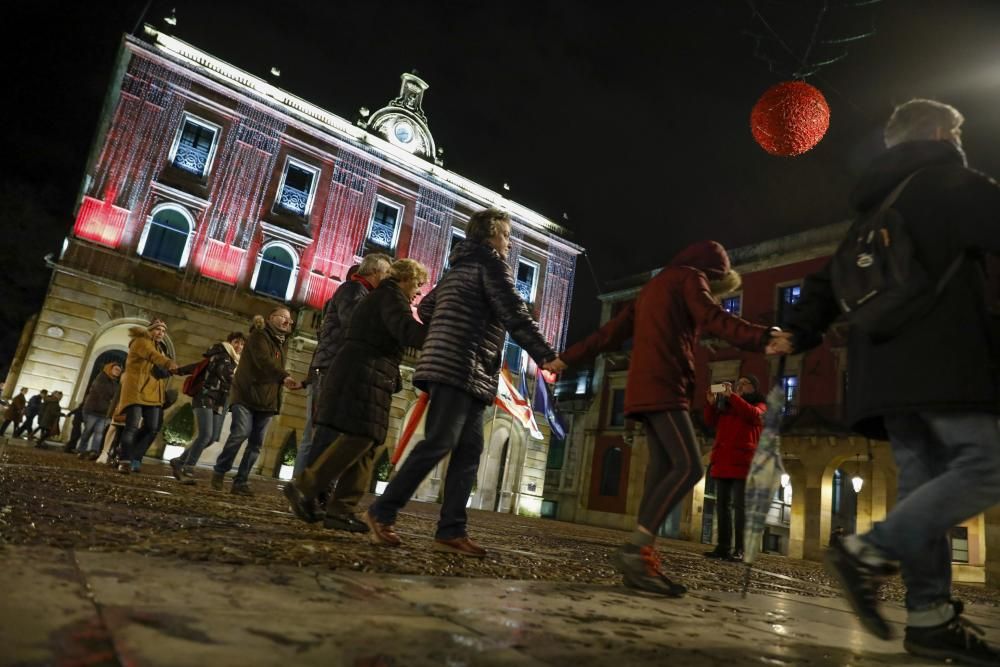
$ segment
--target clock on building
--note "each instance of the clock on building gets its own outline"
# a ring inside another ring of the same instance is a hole
[[[396,123],[393,130],[395,138],[400,142],[404,144],[408,144],[413,141],[414,135],[414,131],[412,126],[409,122],[400,120]]]

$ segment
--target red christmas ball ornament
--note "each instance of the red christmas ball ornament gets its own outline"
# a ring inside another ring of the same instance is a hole
[[[769,154],[780,156],[795,156],[807,152],[821,140],[829,127],[830,113],[829,107],[822,93],[816,87],[801,81],[789,81],[774,85],[765,92],[752,109],[750,120],[751,129],[754,139]]]

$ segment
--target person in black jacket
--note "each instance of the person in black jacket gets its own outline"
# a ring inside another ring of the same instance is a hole
[[[122,367],[118,362],[109,362],[95,378],[88,389],[83,402],[79,408],[83,416],[84,426],[77,445],[78,455],[81,459],[88,459],[94,461],[99,457],[109,419],[108,415],[117,396]]]
[[[191,400],[197,427],[196,436],[182,453],[169,461],[174,478],[187,485],[195,484],[194,468],[204,450],[219,440],[225,416],[227,399],[246,339],[242,332],[236,331],[229,334],[224,342],[216,343],[202,354],[207,363],[201,372],[201,386]],[[201,362],[196,362],[177,369],[177,375],[191,375]]]
[[[507,213],[492,208],[476,212],[469,220],[465,240],[457,244],[451,253],[449,270],[419,306],[419,317],[430,326],[414,376],[414,385],[430,394],[425,437],[413,449],[380,498],[364,514],[372,543],[396,546],[401,542],[393,527],[397,515],[429,472],[446,456],[450,455],[442,506],[434,544],[434,549],[482,558],[487,552],[467,537],[466,504],[474,484],[483,447],[483,417],[485,409],[495,399],[506,331],[537,363],[545,366],[559,358],[540,333],[517,289],[506,259],[510,245],[511,221]]]
[[[366,255],[356,270],[347,277],[324,306],[322,323],[313,357],[309,369],[309,375],[302,384],[306,389],[306,421],[298,448],[292,477],[298,477],[307,466],[311,465],[336,436],[335,432],[328,434],[329,441],[315,443],[314,428],[315,407],[314,401],[322,391],[322,383],[329,367],[336,355],[350,323],[353,312],[364,297],[374,290],[389,273],[392,258],[379,252]]]
[[[1000,664],[1000,654],[979,640],[962,617],[962,605],[951,597],[950,529],[1000,502],[1000,431],[997,418],[996,349],[990,336],[981,267],[983,252],[1000,252],[1000,187],[988,177],[967,168],[960,138],[961,115],[952,107],[930,100],[913,100],[896,108],[885,128],[886,151],[869,166],[852,195],[852,206],[862,214],[878,207],[891,191],[912,175],[894,203],[915,246],[915,258],[935,280],[961,254],[966,258],[926,314],[918,315],[889,340],[873,340],[855,326],[848,333],[848,418],[856,432],[871,438],[889,438],[898,469],[898,501],[885,518],[864,535],[848,535],[830,545],[826,562],[868,631],[887,639],[892,631],[877,608],[879,582],[899,563],[906,588],[907,625],[904,646],[911,654],[971,664]],[[805,279],[801,299],[787,319],[796,352],[811,349],[838,315],[829,266]]]
[[[14,437],[19,437],[26,431],[30,433],[33,431],[33,421],[40,411],[42,404],[48,396],[48,390],[44,390],[28,399],[24,412],[24,419],[22,423],[16,427],[13,433]]]
[[[422,346],[427,327],[414,319],[410,305],[427,279],[427,269],[411,258],[393,262],[389,276],[361,302],[355,310],[342,344],[329,369],[327,380],[323,384],[317,411],[317,441],[324,437],[324,431],[332,429],[339,433],[335,441],[297,478],[285,486],[284,492],[296,514],[306,521],[314,520],[311,502],[336,479],[336,487],[327,504],[324,523],[326,527],[354,532],[367,532],[367,527],[353,515],[370,483],[375,461],[381,452],[388,428],[392,395],[403,387],[399,369],[405,348]]]

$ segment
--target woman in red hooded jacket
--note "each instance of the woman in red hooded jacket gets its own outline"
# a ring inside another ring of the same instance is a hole
[[[757,392],[759,383],[755,375],[745,374],[738,379],[735,388],[727,381],[724,391],[718,394],[709,392],[704,410],[704,418],[707,425],[717,429],[710,460],[710,473],[717,486],[718,544],[714,550],[707,552],[705,557],[736,561],[743,561],[743,543],[745,518],[744,499],[746,478],[763,429],[762,417],[767,408],[765,398]]]
[[[627,586],[674,597],[685,594],[687,588],[663,575],[654,546],[656,532],[675,505],[693,488],[703,475],[699,447],[688,412],[695,384],[694,347],[701,331],[744,349],[771,353],[788,350],[787,333],[750,323],[723,310],[713,294],[722,294],[739,288],[739,275],[731,269],[727,251],[716,241],[702,241],[686,248],[641,289],[635,301],[592,335],[567,349],[560,358],[568,367],[588,361],[603,352],[619,349],[623,341],[634,339],[625,394],[625,414],[644,422],[649,450],[649,464],[635,532],[612,559]]]

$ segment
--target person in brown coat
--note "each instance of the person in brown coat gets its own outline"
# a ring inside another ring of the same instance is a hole
[[[10,424],[14,424],[14,430],[16,431],[23,417],[27,401],[26,396],[29,390],[27,387],[23,387],[19,393],[11,401],[5,411],[2,425],[0,425],[0,438],[6,433],[7,428]]]
[[[130,342],[124,371],[121,376],[120,396],[115,413],[125,415],[125,426],[121,436],[121,454],[118,471],[123,473],[138,472],[142,459],[161,427],[164,402],[166,398],[166,385],[170,372],[177,369],[177,364],[167,355],[167,347],[163,341],[168,328],[163,320],[154,318],[147,327],[133,327],[129,329]]]
[[[282,388],[297,389],[302,387],[285,369],[286,340],[291,331],[293,321],[289,310],[282,306],[273,309],[266,319],[257,316],[236,370],[229,396],[231,419],[230,435],[216,461],[211,482],[212,489],[222,490],[225,473],[231,469],[241,446],[247,441],[247,447],[233,482],[231,492],[240,495],[253,495],[248,483],[249,474],[259,454],[269,422],[280,409]]]
[[[775,352],[789,350],[788,334],[743,320],[724,311],[714,296],[739,288],[740,276],[732,270],[725,248],[713,241],[703,241],[686,248],[643,287],[634,302],[592,335],[565,350],[560,361],[569,366],[578,365],[605,351],[616,350],[629,338],[634,339],[625,394],[625,414],[645,424],[650,459],[635,532],[612,559],[627,586],[674,597],[685,594],[687,588],[663,575],[654,546],[657,531],[675,505],[693,488],[703,475],[699,448],[688,412],[695,387],[694,347],[701,331],[716,336],[742,349]]]

